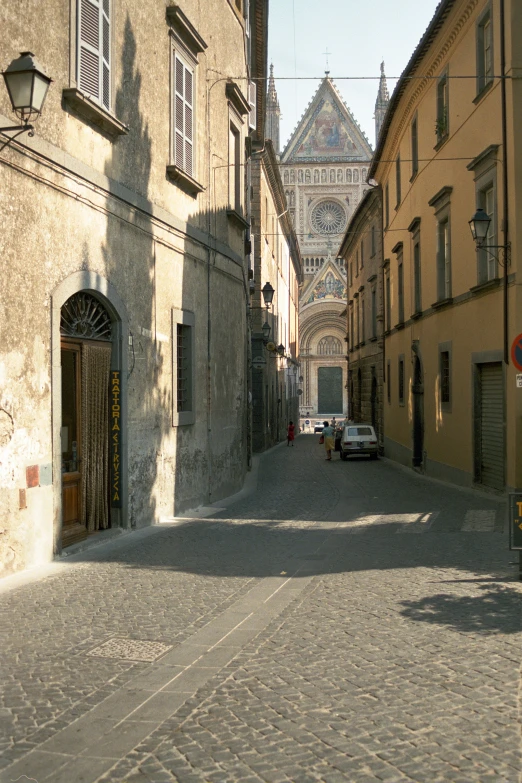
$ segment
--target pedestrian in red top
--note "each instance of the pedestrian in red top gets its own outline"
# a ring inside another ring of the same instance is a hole
[[[293,443],[295,435],[295,429],[294,425],[292,421],[290,421],[288,426],[287,429],[287,446],[292,446],[293,448]]]

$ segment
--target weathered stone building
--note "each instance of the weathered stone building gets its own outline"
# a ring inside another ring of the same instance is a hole
[[[304,280],[300,296],[300,338],[299,357],[303,379],[301,415],[340,415],[347,411],[346,387],[347,379],[345,355],[345,323],[341,317],[346,305],[346,270],[336,254],[348,222],[368,186],[365,181],[372,152],[368,141],[327,73],[280,157],[280,164],[286,198],[298,239],[303,260]],[[278,139],[279,106],[273,76],[269,83],[267,110],[267,132],[273,140]]]
[[[371,423],[375,428],[381,449],[383,445],[383,323],[384,313],[382,231],[382,193],[380,187],[374,187],[367,191],[351,219],[339,253],[344,260],[347,273],[347,289],[346,328],[348,352],[348,414],[354,421]]]
[[[264,150],[252,157],[252,178],[253,192],[251,229],[254,240],[254,273],[255,291],[252,301],[252,389],[253,451],[262,451],[284,439],[288,423],[291,419],[297,426],[299,420],[298,371],[298,328],[299,284],[302,279],[301,257],[296,236],[289,214],[277,161],[271,140],[266,139]],[[269,308],[265,307],[261,290],[268,282],[274,291],[272,303]]]
[[[4,575],[48,560],[65,545],[109,527],[140,527],[188,508],[220,498],[240,488],[249,462],[248,279],[250,260],[244,251],[250,199],[248,150],[262,146],[265,96],[266,60],[267,0],[217,0],[212,15],[196,0],[167,5],[129,0],[72,0],[46,3],[43,25],[39,3],[3,4],[0,10],[3,68],[23,50],[33,50],[53,82],[33,139],[24,133],[0,153],[0,201],[4,274],[0,300],[0,465],[1,561]],[[0,126],[14,122],[6,90],[0,90]]]

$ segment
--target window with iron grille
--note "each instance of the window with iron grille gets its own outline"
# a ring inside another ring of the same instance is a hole
[[[179,53],[175,52],[173,60],[173,88],[173,125],[174,129],[173,140],[173,156],[174,164],[192,178],[195,174],[194,157],[194,68],[189,65],[187,61],[182,58]]]
[[[194,356],[194,330],[195,318],[194,313],[188,311],[173,309],[172,314],[172,341],[173,345],[172,364],[173,391],[172,396],[173,406],[172,410],[173,420],[173,426],[178,426],[195,423],[195,407],[194,403],[195,397]]]
[[[442,403],[450,403],[450,374],[449,351],[442,351],[440,354],[440,378],[441,400]]]
[[[78,0],[77,12],[78,47],[77,62],[77,81],[79,89],[92,100],[110,111],[111,106],[111,13],[110,0]]]
[[[177,408],[178,412],[186,411],[192,409],[191,378],[191,327],[181,324],[177,324]]]

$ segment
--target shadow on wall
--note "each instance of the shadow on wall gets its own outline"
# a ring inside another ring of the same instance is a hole
[[[166,358],[166,350],[158,350],[155,342],[143,334],[154,333],[155,253],[150,221],[145,213],[138,213],[132,226],[116,217],[108,220],[104,252],[107,276],[125,300],[129,316],[129,328],[133,338],[133,346],[129,350],[128,404],[128,456],[129,524],[140,526],[148,523],[156,517],[156,503],[153,489],[157,478],[157,455],[162,451],[162,443],[170,428],[168,416],[169,402],[167,394],[158,383]],[[121,61],[122,80],[115,96],[116,115],[129,127],[129,134],[114,143],[112,158],[105,164],[105,175],[147,198],[151,171],[151,141],[146,123],[140,110],[140,99],[142,88],[142,76],[136,64],[136,39],[129,16],[127,15]]]
[[[132,225],[117,219],[109,219],[104,251],[108,278],[122,294],[128,309],[133,346],[129,353],[128,403],[129,443],[128,453],[129,523],[138,527],[148,524],[166,510],[172,512],[231,494],[241,487],[246,468],[247,417],[245,276],[243,267],[237,263],[237,277],[217,273],[216,252],[208,254],[201,246],[186,240],[185,256],[157,244],[151,235],[154,228],[145,212],[136,212]],[[146,198],[149,194],[151,173],[152,143],[148,127],[140,108],[143,87],[142,74],[137,66],[137,43],[131,20],[127,15],[122,56],[122,80],[115,97],[116,114],[129,128],[129,134],[114,143],[112,158],[105,166],[105,174]],[[196,354],[193,358],[193,371],[198,379],[195,400],[195,424],[172,429],[173,383],[170,365],[174,347],[171,340],[155,341],[153,336],[167,329],[170,337],[170,310],[181,301],[181,309],[196,313]],[[193,228],[209,230],[228,244],[230,227],[225,208],[216,209],[211,215],[196,202],[189,223]],[[177,188],[172,184],[172,212],[176,212]],[[182,291],[170,289],[174,279],[182,282]],[[182,268],[175,278],[168,277],[175,265]],[[241,234],[232,236],[238,247],[242,246]],[[162,509],[158,509],[157,499],[161,496]],[[157,328],[160,317],[163,329]]]

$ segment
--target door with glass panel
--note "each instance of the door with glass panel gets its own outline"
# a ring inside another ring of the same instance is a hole
[[[82,461],[81,418],[81,344],[62,340],[61,351],[62,383],[62,415],[61,438],[62,470],[62,545],[66,546],[81,540],[87,536],[86,524],[82,518],[81,489],[82,479],[81,473]]]

